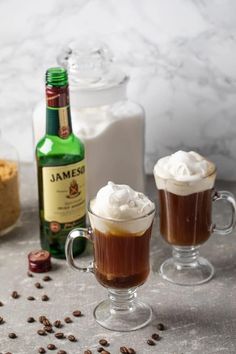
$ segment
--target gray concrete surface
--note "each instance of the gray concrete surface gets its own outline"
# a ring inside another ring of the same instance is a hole
[[[32,354],[37,353],[37,348],[52,343],[56,344],[58,348],[66,350],[68,354],[83,354],[85,349],[90,348],[95,354],[99,338],[106,338],[110,343],[109,352],[113,354],[119,354],[119,347],[124,345],[136,349],[137,354],[149,353],[172,354],[181,354],[236,353],[236,244],[235,231],[232,235],[223,237],[215,235],[201,248],[201,254],[209,259],[215,267],[216,272],[214,277],[208,284],[192,287],[183,287],[172,285],[162,280],[158,273],[159,266],[171,253],[170,249],[161,238],[158,232],[158,221],[155,221],[151,246],[151,257],[152,271],[146,284],[139,289],[138,293],[140,298],[150,304],[153,309],[153,322],[145,328],[134,332],[126,333],[112,332],[101,327],[93,320],[93,310],[96,304],[106,297],[106,291],[96,281],[92,274],[82,274],[71,271],[67,266],[65,261],[53,260],[53,269],[50,273],[53,280],[47,283],[42,282],[44,288],[40,290],[34,287],[34,283],[41,280],[43,275],[36,275],[32,278],[27,277],[27,255],[29,251],[39,248],[39,239],[35,176],[33,167],[24,165],[22,169],[21,187],[22,212],[20,225],[11,233],[0,239],[0,300],[5,304],[0,309],[0,314],[6,322],[0,326],[0,353],[25,354]],[[41,328],[39,323],[28,324],[26,319],[30,316],[37,318],[41,315],[47,315],[50,320],[63,319],[71,314],[74,309],[81,309],[85,316],[79,318],[74,318],[72,323],[65,326],[60,330],[67,334],[74,334],[78,339],[77,343],[72,343],[67,340],[57,340],[52,333],[43,338],[36,334],[37,329]],[[155,347],[147,346],[146,341],[156,330],[157,322],[162,322],[167,326],[167,330],[161,333],[162,338]],[[227,216],[229,210],[224,205],[216,209],[216,218],[219,223]],[[156,195],[153,179],[148,177],[148,194],[156,201]],[[230,183],[219,182],[218,187],[236,191],[236,183]],[[20,299],[12,299],[10,295],[13,290],[17,290],[20,295]],[[51,299],[47,302],[41,302],[40,297],[46,293]],[[8,339],[8,332],[14,332],[18,335],[16,339]],[[30,295],[35,296],[36,300],[31,302],[26,299]],[[48,354],[58,352],[47,350]],[[88,256],[83,258],[87,260]]]

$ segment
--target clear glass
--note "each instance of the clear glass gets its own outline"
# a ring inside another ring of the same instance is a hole
[[[186,195],[177,195],[166,190],[159,190],[160,216],[160,231],[163,238],[173,247],[172,258],[166,260],[160,267],[160,273],[162,277],[172,283],[180,285],[197,285],[202,284],[210,280],[214,274],[214,268],[210,262],[204,258],[199,256],[199,249],[202,244],[207,241],[211,234],[216,233],[223,235],[231,233],[235,225],[235,219],[236,205],[234,196],[230,192],[224,191],[217,191],[210,189]],[[231,208],[231,219],[229,225],[222,228],[212,224],[212,202],[220,201],[225,199],[229,204]],[[173,180],[166,180],[165,183],[166,187],[169,182],[173,184]],[[213,175],[205,177],[215,179],[216,171]],[[192,181],[191,187],[196,189]]]
[[[108,329],[118,331],[132,331],[143,327],[149,323],[152,317],[152,311],[149,305],[142,302],[137,298],[137,288],[145,282],[149,274],[149,243],[151,235],[152,224],[155,213],[155,208],[148,214],[138,218],[129,220],[118,220],[99,217],[93,213],[89,206],[89,217],[91,225],[90,229],[79,228],[72,231],[68,236],[65,249],[68,264],[74,269],[84,272],[92,272],[100,284],[108,289],[108,299],[98,304],[94,310],[94,318],[100,325]],[[78,238],[86,238],[93,242],[94,250],[94,262],[88,267],[81,267],[75,264],[73,257],[73,241]]]
[[[20,212],[20,206],[19,183],[19,162],[18,155],[16,149],[12,145],[5,141],[1,137],[1,131],[0,134],[0,236],[6,235],[11,231],[19,224]]]

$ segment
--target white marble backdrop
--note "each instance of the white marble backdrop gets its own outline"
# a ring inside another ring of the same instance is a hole
[[[36,102],[44,97],[43,75],[46,68],[55,64],[56,57],[61,47],[78,36],[89,33],[105,40],[111,47],[117,60],[130,76],[129,95],[132,99],[142,104],[146,111],[146,170],[151,173],[154,162],[160,157],[180,149],[194,149],[204,154],[217,163],[220,177],[236,181],[236,0],[72,0],[68,1],[62,0],[0,0],[0,40],[1,46],[0,67],[1,97],[0,101],[1,129],[6,139],[14,144],[18,150],[22,161],[31,161],[34,157],[32,138],[32,112]]]

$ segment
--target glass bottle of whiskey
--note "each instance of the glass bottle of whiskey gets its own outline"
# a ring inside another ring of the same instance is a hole
[[[73,134],[72,127],[70,110],[68,78],[67,71],[63,68],[58,67],[54,68],[49,68],[46,73],[46,134],[38,143],[36,147],[37,170],[38,176],[39,211],[40,225],[40,233],[41,247],[49,251],[54,258],[65,258],[64,247],[68,233],[75,227],[84,227],[86,220],[86,207],[85,200],[86,196],[85,185],[85,153],[83,143]],[[85,242],[81,239],[75,244],[74,251],[75,255],[81,253],[85,247]]]

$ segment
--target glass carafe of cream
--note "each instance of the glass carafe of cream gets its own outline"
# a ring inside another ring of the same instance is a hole
[[[104,43],[85,40],[70,45],[62,50],[57,59],[59,65],[64,67],[68,70],[70,83],[71,110],[74,133],[85,143],[87,178],[87,196],[88,200],[94,197],[99,189],[110,180],[118,184],[129,184],[134,190],[144,191],[144,129],[145,121],[143,108],[138,104],[131,101],[127,98],[127,86],[129,79],[114,63],[110,50]],[[39,103],[34,111],[33,120],[35,143],[39,140],[43,134],[45,123],[45,111],[43,103]]]

